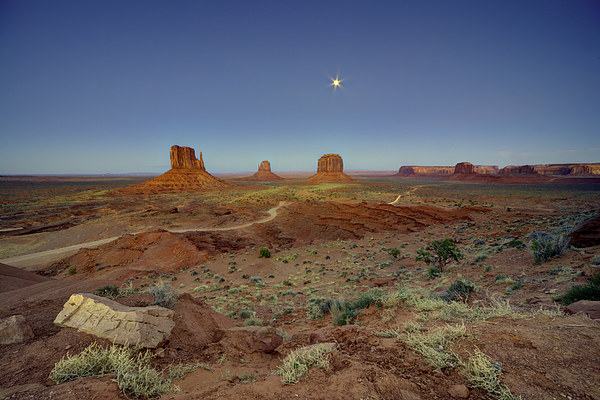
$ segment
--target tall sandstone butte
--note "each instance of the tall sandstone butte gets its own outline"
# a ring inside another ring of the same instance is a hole
[[[355,180],[347,175],[343,172],[343,159],[337,154],[324,154],[318,161],[318,166],[317,173],[308,179],[315,182],[351,182]]]
[[[258,171],[250,177],[244,179],[246,180],[259,181],[277,181],[284,180],[283,178],[271,172],[271,166],[269,160],[265,160],[260,163],[258,167]]]
[[[194,149],[190,147],[184,147],[175,145],[171,147],[170,153],[171,169],[159,176],[155,178],[138,185],[125,189],[125,191],[134,192],[169,192],[203,190],[208,190],[222,188],[233,185],[225,181],[215,177],[207,172],[204,165],[201,151],[198,158],[196,158]]]
[[[476,174],[475,170],[474,165],[468,162],[459,162],[461,163],[457,163],[454,169],[454,174],[456,175],[460,174],[461,175],[467,175]]]

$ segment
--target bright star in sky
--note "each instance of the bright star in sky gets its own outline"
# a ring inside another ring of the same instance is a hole
[[[343,80],[339,78],[339,76],[334,77],[336,78],[330,78],[332,82],[330,85],[331,86],[336,90],[338,87],[341,88],[342,88],[341,83]]]

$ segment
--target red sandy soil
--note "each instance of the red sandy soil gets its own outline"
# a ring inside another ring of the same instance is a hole
[[[404,206],[382,204],[381,186],[372,187],[379,200],[291,200],[272,221],[232,231],[172,233],[162,230],[123,236],[113,243],[86,250],[41,268],[51,278],[0,266],[0,318],[21,313],[34,330],[35,338],[25,343],[0,346],[0,395],[13,399],[126,399],[110,377],[84,378],[56,386],[47,378],[55,363],[68,353],[77,354],[93,341],[106,342],[51,323],[72,292],[94,292],[97,287],[108,284],[144,286],[162,279],[170,282],[182,294],[175,308],[177,326],[152,363],[160,369],[174,363],[206,363],[213,371],[198,368],[176,383],[182,390],[162,398],[174,399],[449,399],[448,389],[455,384],[470,386],[458,368],[436,369],[424,362],[423,357],[402,342],[375,335],[382,330],[401,329],[406,322],[415,322],[424,314],[401,305],[390,320],[385,320],[386,311],[373,305],[357,316],[353,325],[334,327],[330,314],[319,320],[306,316],[310,297],[351,299],[374,285],[389,293],[397,284],[440,292],[459,276],[471,278],[479,288],[469,302],[474,305],[487,303],[492,295],[502,296],[521,312],[554,307],[553,298],[573,285],[582,284],[600,269],[590,261],[600,252],[597,236],[597,218],[572,235],[578,246],[543,264],[534,264],[529,250],[504,246],[514,238],[526,243],[531,231],[555,229],[568,217],[600,207],[600,200],[564,191],[543,197],[537,191],[499,195],[473,191],[459,196],[473,200],[474,206],[451,206],[455,200],[445,202],[447,208],[423,203],[447,197],[446,186],[394,191],[403,194]],[[503,383],[525,399],[599,399],[600,323],[582,315],[562,316],[531,315],[521,319],[499,318],[466,324],[469,338],[451,345],[451,349],[464,358],[477,347],[501,365]],[[214,340],[216,328],[243,325],[238,312],[248,306],[266,323],[290,335],[274,353],[251,352],[244,341]],[[295,348],[322,341],[338,343],[328,373],[314,368],[295,385],[283,385],[273,371],[281,366],[281,359]],[[440,278],[427,280],[424,264],[415,261],[416,250],[444,237],[452,238],[466,256],[460,264],[451,264]],[[162,197],[144,199],[144,207],[157,202],[144,218],[160,220],[172,216],[179,223],[193,219],[196,212],[203,212],[196,222],[223,224],[212,206],[187,205],[172,215],[164,206]],[[260,215],[253,204],[227,204],[227,225],[236,218],[244,222]],[[127,305],[142,306],[152,302],[148,294],[140,293],[118,300]],[[470,399],[488,399],[483,390],[470,388]],[[33,234],[44,237],[72,232],[71,228]],[[272,258],[258,258],[258,246],[271,248]],[[238,377],[251,373],[257,381],[243,384]],[[387,253],[388,247],[402,250],[398,260]],[[250,282],[250,277],[262,277],[263,288]],[[357,185],[348,185],[350,191],[342,195],[352,199]],[[276,198],[261,207],[266,210],[282,198]],[[69,275],[67,265],[76,266],[76,274]],[[431,319],[427,328],[444,324]],[[21,223],[15,213],[14,224]]]

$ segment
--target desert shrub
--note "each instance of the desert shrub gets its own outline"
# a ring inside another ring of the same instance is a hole
[[[456,245],[447,238],[441,241],[432,241],[427,248],[420,248],[417,252],[416,261],[424,262],[428,265],[437,266],[442,273],[445,267],[451,260],[458,261],[464,257]]]
[[[175,289],[173,288],[167,283],[161,281],[150,288],[149,291],[153,296],[154,298],[152,305],[156,305],[167,308],[173,308],[177,301],[178,295]]]
[[[329,371],[329,359],[327,355],[332,352],[334,348],[325,344],[319,344],[300,348],[292,352],[283,359],[283,364],[275,373],[281,376],[282,382],[285,384],[292,384],[297,382],[303,375],[307,373],[310,368],[315,367],[323,369],[325,371]]]
[[[387,250],[389,251],[388,252],[392,257],[397,258],[400,256],[401,252],[399,249],[395,248],[391,248]]]
[[[97,288],[95,292],[96,295],[112,299],[117,298],[120,296],[120,291],[117,285],[107,285],[106,286],[102,286]]]
[[[315,300],[318,306],[319,312],[321,316],[331,312],[333,324],[337,326],[349,324],[357,314],[358,310],[367,308],[374,303],[378,303],[382,298],[382,294],[380,290],[374,289],[370,289],[370,290],[362,293],[357,299],[350,301],[339,299],[330,300],[326,299],[319,299]]]
[[[600,255],[596,255],[589,261],[594,265],[600,265]]]
[[[137,397],[144,397],[148,398],[157,397],[172,391],[171,380],[163,376],[149,365],[152,355],[149,351],[142,352],[137,348],[113,345],[107,348],[102,348],[97,343],[93,343],[78,355],[64,357],[58,362],[50,373],[50,379],[57,383],[61,383],[81,377],[94,376],[113,374],[119,387],[124,393]]]
[[[441,275],[442,272],[440,268],[436,267],[431,267],[427,269],[425,275],[426,273],[427,278],[431,280],[436,278]]]
[[[523,249],[526,247],[524,243],[520,240],[516,239],[512,239],[512,240],[505,244],[506,247],[511,248]]]
[[[476,388],[480,388],[488,392],[494,398],[501,400],[516,400],[522,398],[514,396],[511,392],[509,388],[502,384],[500,379],[501,369],[498,363],[493,363],[489,357],[476,348],[474,355],[470,356],[464,368],[463,373],[469,382],[471,387]]]
[[[247,309],[244,309],[239,311],[239,316],[242,318],[248,318],[253,315],[251,311]]]
[[[68,272],[71,276],[72,275],[76,274],[77,270],[77,267],[74,265],[73,265],[69,267]]]
[[[558,257],[562,255],[568,246],[569,239],[567,235],[560,235],[554,236],[549,234],[541,235],[542,232],[533,232],[537,233],[536,238],[531,241],[530,249],[536,264],[539,264],[550,260],[550,259]]]
[[[453,341],[460,338],[466,337],[466,329],[464,325],[453,326],[449,325],[431,332],[408,331],[400,337],[402,341],[414,350],[420,353],[424,357],[426,362],[437,368],[445,368],[455,365],[459,360],[457,356],[448,348]]]
[[[270,258],[271,254],[268,248],[265,247],[261,247],[259,250],[259,258]]]
[[[253,276],[249,278],[250,282],[253,283],[258,283],[262,281],[262,278],[258,276]]]
[[[257,317],[253,316],[248,318],[244,321],[244,326],[263,326],[264,324],[263,320]]]
[[[600,273],[598,273],[583,286],[579,285],[572,286],[564,295],[558,297],[557,300],[566,305],[582,300],[600,301]]]
[[[470,295],[470,293],[474,291],[475,287],[474,283],[470,279],[466,278],[458,278],[455,282],[450,285],[446,291],[448,296],[451,301],[466,301]]]

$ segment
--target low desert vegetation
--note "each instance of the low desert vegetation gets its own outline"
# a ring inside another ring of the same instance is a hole
[[[153,356],[149,351],[143,351],[139,348],[132,348],[125,346],[119,346],[114,344],[109,347],[102,347],[94,342],[79,354],[72,356],[67,356],[56,363],[49,377],[57,384],[73,380],[80,377],[99,376],[110,374],[124,393],[135,397],[150,398],[158,397],[173,391],[172,380],[184,378],[185,374],[201,366],[201,364],[189,366],[179,365],[172,367],[167,371],[160,372],[150,366],[150,362]]]
[[[284,384],[292,384],[296,382],[313,367],[319,368],[325,371],[329,370],[329,354],[334,350],[334,346],[326,344],[318,344],[300,348],[292,352],[283,359],[283,364],[275,373],[281,376],[281,379]]]
[[[598,273],[583,285],[577,285],[573,286],[563,295],[558,297],[556,300],[565,305],[569,305],[570,304],[581,300],[600,301],[600,273]]]
[[[561,256],[567,248],[569,243],[568,235],[554,235],[544,232],[533,232],[530,236],[531,240],[530,249],[536,264],[540,264]]]
[[[437,267],[441,273],[443,272],[446,265],[451,261],[458,261],[465,257],[464,256],[453,242],[446,238],[446,239],[439,241],[432,241],[427,248],[420,248],[417,252],[416,261],[423,262],[433,267]]]
[[[154,299],[152,305],[156,305],[167,308],[173,308],[177,301],[178,295],[176,290],[169,284],[163,281],[159,281],[155,286],[150,287],[148,291],[153,295]]]
[[[508,387],[501,383],[500,375],[502,371],[499,363],[495,363],[486,355],[476,347],[474,354],[470,356],[462,371],[469,382],[470,386],[474,388],[480,388],[486,391],[493,398],[500,400],[518,400],[522,397],[513,395]]]
[[[270,258],[271,256],[270,250],[269,249],[265,247],[261,247],[259,250],[259,258]]]

